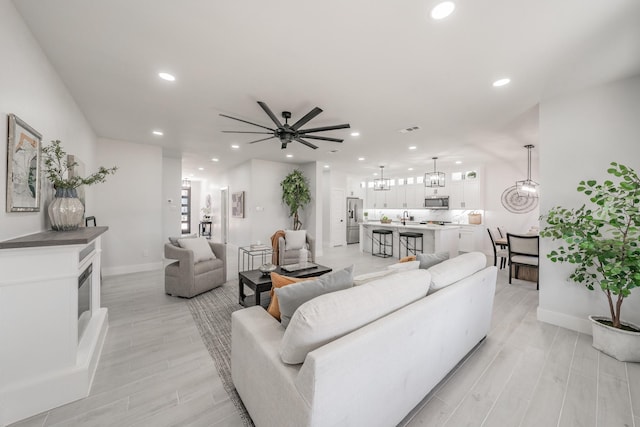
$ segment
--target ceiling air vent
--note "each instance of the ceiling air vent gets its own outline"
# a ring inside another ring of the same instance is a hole
[[[399,130],[400,133],[408,133],[416,131],[422,129],[418,126],[412,126],[407,128]]]

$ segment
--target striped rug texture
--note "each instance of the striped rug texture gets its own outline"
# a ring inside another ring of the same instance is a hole
[[[230,360],[231,356],[231,313],[242,308],[238,303],[238,288],[237,281],[232,280],[219,287],[188,300],[188,305],[203,341],[215,364],[216,368],[225,390],[234,404],[245,426],[254,426],[254,425],[235,388],[232,381]]]

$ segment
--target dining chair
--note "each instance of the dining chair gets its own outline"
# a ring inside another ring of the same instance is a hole
[[[521,266],[537,269],[536,288],[539,291],[539,236],[535,235],[519,235],[508,233],[507,232],[509,273],[509,284],[512,284],[512,277],[517,276],[520,265]]]
[[[494,230],[493,232],[490,228],[486,228],[488,233],[492,244],[494,256],[494,266],[497,266],[497,259],[500,258],[500,269],[502,269],[506,266],[506,262],[508,257],[508,251],[502,248],[498,249],[495,242],[497,237]]]

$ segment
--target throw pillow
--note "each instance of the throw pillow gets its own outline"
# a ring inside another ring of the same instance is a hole
[[[178,242],[179,239],[190,238],[194,238],[198,237],[195,233],[193,234],[185,235],[178,237],[168,237],[168,239],[170,242],[172,244],[177,247],[180,247],[180,244]]]
[[[445,260],[449,259],[449,252],[441,252],[437,253],[424,253],[418,254],[416,258],[420,263],[419,269],[427,269]]]
[[[429,292],[431,293],[457,282],[485,268],[487,263],[486,256],[480,252],[469,252],[445,261],[428,269],[431,274],[431,280]]]
[[[320,295],[339,290],[349,288],[353,286],[353,266],[334,272],[328,273],[312,280],[305,282],[296,283],[283,287],[275,289],[275,294],[277,295],[281,314],[281,322],[283,327],[287,327],[296,309],[304,303]]]
[[[414,255],[410,255],[412,256],[407,256],[400,259],[399,262],[402,263],[411,261],[415,261],[416,260],[416,256]]]
[[[306,230],[285,230],[285,250],[296,250],[301,249],[306,246]]]
[[[270,301],[269,305],[267,309],[268,313],[278,320],[281,321],[281,316],[278,299],[274,289],[278,288],[295,283],[312,280],[314,278],[295,278],[278,274],[279,273],[271,272],[271,276],[272,286],[270,293]]]
[[[400,271],[405,271],[418,269],[420,266],[420,262],[416,260],[417,261],[410,261],[402,263],[399,263],[393,264],[387,267],[388,270],[391,270],[399,272]]]
[[[280,355],[283,362],[289,364],[303,363],[308,353],[328,343],[362,327],[426,296],[431,274],[425,270],[416,269],[412,271],[400,272],[364,285],[319,296],[305,303],[297,310],[283,336],[280,347]],[[374,339],[371,334],[368,339]]]
[[[213,259],[216,259],[215,255],[212,250],[207,240],[203,236],[198,238],[182,238],[177,240],[181,248],[192,250],[194,254],[194,263],[196,263]]]

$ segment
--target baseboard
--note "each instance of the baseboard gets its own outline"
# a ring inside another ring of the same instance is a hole
[[[113,267],[102,267],[102,273],[104,277],[126,274],[149,271],[160,270],[163,268],[163,261],[158,261],[158,262],[143,264],[132,265]]]
[[[537,319],[540,321],[558,326],[575,331],[589,335],[592,335],[592,325],[588,318],[584,318],[572,316],[566,314],[545,309],[538,307],[537,312]]]

